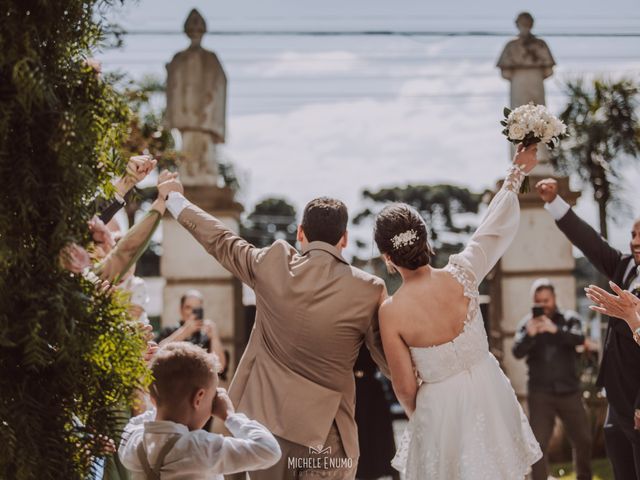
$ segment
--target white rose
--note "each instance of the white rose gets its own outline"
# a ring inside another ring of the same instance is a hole
[[[523,126],[517,123],[515,123],[509,127],[509,138],[513,140],[521,140],[525,138],[526,132]]]

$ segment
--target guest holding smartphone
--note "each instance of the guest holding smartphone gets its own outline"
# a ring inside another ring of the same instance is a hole
[[[182,296],[180,302],[180,318],[177,325],[166,327],[160,332],[156,338],[156,342],[161,346],[171,342],[186,341],[199,346],[208,352],[216,354],[222,369],[220,373],[225,371],[227,362],[226,355],[218,332],[217,325],[211,320],[204,319],[203,296],[200,291],[193,289],[185,292]]]
[[[591,466],[591,439],[590,424],[583,404],[578,367],[578,357],[576,347],[583,344],[585,339],[582,328],[582,322],[575,312],[560,310],[557,305],[554,285],[547,279],[538,279],[531,287],[534,305],[530,314],[523,319],[516,334],[513,353],[516,358],[525,358],[529,367],[528,401],[531,426],[543,452],[543,458],[532,466],[532,480],[546,480],[548,476],[547,450],[553,431],[556,416],[561,419],[572,445],[577,480],[588,480],[592,479]]]

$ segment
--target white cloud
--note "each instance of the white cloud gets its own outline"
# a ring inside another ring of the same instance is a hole
[[[356,69],[361,63],[357,55],[351,52],[345,51],[329,51],[304,53],[293,51],[287,51],[278,54],[275,58],[253,64],[247,69],[248,72],[267,77],[274,77],[286,75],[294,76],[299,75],[318,74],[341,73],[352,71]]]

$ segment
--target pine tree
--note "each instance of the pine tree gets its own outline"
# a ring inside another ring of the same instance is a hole
[[[87,222],[94,213],[93,201],[98,193],[110,195],[112,175],[122,172],[123,162],[118,148],[125,137],[129,112],[125,103],[89,60],[104,33],[100,9],[109,8],[109,2],[86,0],[4,0],[0,28],[0,479],[85,479],[94,458],[105,450],[100,435],[117,439],[122,412],[134,389],[145,383],[148,373],[140,357],[144,343],[138,330],[129,321],[123,301],[115,294],[100,294],[93,284],[60,268],[59,251],[70,242],[88,243]]]

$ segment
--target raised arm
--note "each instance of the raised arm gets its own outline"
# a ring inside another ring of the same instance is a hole
[[[610,246],[606,240],[588,224],[578,216],[558,194],[557,180],[550,178],[538,182],[536,188],[540,196],[545,202],[545,208],[552,216],[561,230],[572,244],[581,250],[595,268],[610,279],[612,279],[623,255],[620,251]]]
[[[155,168],[157,161],[148,155],[132,156],[128,161],[125,174],[114,182],[115,192],[114,199],[103,205],[99,212],[98,216],[105,224],[109,222],[118,211],[126,204],[125,198],[128,193],[135,185],[141,181]]]
[[[537,148],[535,144],[525,148],[520,144],[512,165],[502,187],[492,200],[481,223],[469,241],[466,247],[458,256],[464,260],[475,275],[477,281],[479,284],[503,255],[515,237],[520,219],[520,209],[518,197],[520,186],[526,175],[538,164],[536,158]]]
[[[260,257],[265,253],[266,249],[259,249],[240,237],[217,218],[209,214],[187,200],[183,195],[183,188],[178,179],[174,178],[159,185],[160,195],[167,199],[167,209],[192,235],[220,264],[247,285],[253,288],[255,284],[255,270]]]
[[[164,202],[160,200],[156,200],[152,206],[151,210],[125,234],[116,245],[100,263],[94,267],[94,271],[102,280],[106,280],[114,284],[118,284],[122,278],[136,262],[145,251],[152,236],[159,223],[165,208]]]

